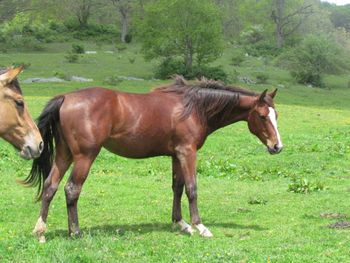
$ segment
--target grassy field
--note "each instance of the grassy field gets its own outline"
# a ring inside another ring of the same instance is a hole
[[[103,150],[95,162],[82,192],[79,204],[80,223],[84,236],[78,239],[68,239],[66,208],[62,182],[50,209],[48,220],[47,244],[39,244],[31,234],[39,212],[39,204],[34,202],[35,189],[25,188],[16,183],[16,179],[21,178],[28,174],[31,163],[20,159],[10,145],[0,141],[0,262],[237,262],[350,262],[350,229],[328,227],[338,222],[350,221],[350,115],[348,80],[346,76],[327,76],[327,89],[310,88],[294,84],[287,72],[262,64],[260,60],[249,58],[238,70],[240,74],[252,75],[257,69],[268,73],[270,77],[267,84],[248,87],[257,91],[283,84],[276,98],[277,108],[279,112],[279,129],[286,149],[279,155],[270,156],[258,140],[249,133],[245,123],[239,123],[225,128],[210,136],[199,154],[198,172],[199,184],[199,207],[204,224],[214,233],[214,239],[204,239],[197,235],[190,237],[172,229],[171,218],[172,201],[170,159],[164,157],[141,160],[124,159]],[[77,64],[67,64],[64,59],[64,50],[68,45],[51,45],[46,53],[0,54],[1,64],[6,65],[16,62],[30,62],[31,66],[21,75],[21,80],[31,77],[48,77],[59,71],[67,74],[93,78],[94,82],[87,85],[109,86],[102,83],[105,78],[111,76],[133,76],[151,79],[153,63],[146,63],[137,55],[135,63],[130,63],[129,58],[138,54],[138,46],[133,46],[125,51],[115,54],[98,53],[84,56]],[[57,94],[86,86],[86,83],[68,83],[56,84],[22,84],[25,98],[34,117],[38,116],[48,99]],[[139,81],[123,81],[114,88],[136,92],[144,92],[165,82],[154,80]],[[218,63],[224,65],[227,71],[233,70],[229,63],[229,49]],[[183,207],[185,219],[189,219],[187,202],[184,198]],[[111,47],[101,47],[107,51]]]

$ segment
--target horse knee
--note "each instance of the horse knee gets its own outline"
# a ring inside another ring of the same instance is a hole
[[[75,202],[78,198],[80,193],[80,188],[78,186],[71,182],[68,182],[65,186],[64,188],[66,196],[66,199],[67,205],[71,205],[75,203]]]
[[[197,199],[197,189],[196,185],[191,185],[187,187],[186,188],[186,194],[190,202],[193,200]]]
[[[56,186],[50,185],[46,187],[45,188],[42,196],[43,200],[44,200],[48,202],[52,202],[51,201],[57,190],[58,186],[58,185]]]

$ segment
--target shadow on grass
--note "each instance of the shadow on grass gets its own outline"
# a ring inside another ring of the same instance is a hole
[[[169,223],[163,223],[158,222],[154,223],[127,224],[121,225],[100,225],[88,228],[82,228],[81,231],[82,235],[97,236],[102,234],[116,236],[114,235],[122,236],[128,233],[133,233],[139,235],[155,232],[168,232],[169,234],[173,232],[179,232],[179,228],[173,227],[173,225]],[[248,229],[258,231],[263,231],[268,229],[257,225],[244,225],[232,223],[208,222],[205,225],[209,228],[213,227],[233,229]],[[68,230],[59,229],[51,232],[49,230],[45,237],[51,240],[58,237],[68,237]]]

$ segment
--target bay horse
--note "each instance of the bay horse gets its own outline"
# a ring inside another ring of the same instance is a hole
[[[196,154],[210,134],[221,127],[243,120],[248,122],[248,127],[266,146],[270,154],[279,153],[283,147],[277,127],[277,117],[273,101],[277,90],[271,93],[263,92],[259,94],[239,88],[225,86],[219,82],[204,80],[191,85],[178,75],[173,84],[157,88],[147,94],[137,94],[121,92],[98,87],[84,89],[57,96],[50,100],[39,117],[38,126],[44,141],[44,150],[42,155],[33,162],[32,169],[26,180],[27,184],[34,186],[38,184],[38,201],[41,197],[42,204],[39,218],[33,231],[41,243],[45,241],[46,222],[50,203],[65,173],[73,162],[73,170],[64,188],[68,215],[69,236],[80,235],[78,219],[77,204],[82,187],[87,177],[92,164],[103,147],[115,154],[131,158],[144,158],[164,155],[172,157],[172,176],[173,204],[172,221],[183,231],[192,235],[195,227],[203,237],[211,237],[212,233],[201,222],[197,206]],[[182,220],[181,201],[184,188],[189,202],[191,225]]]
[[[16,68],[12,68],[4,70],[0,70],[0,137],[2,138],[11,144],[18,150],[21,157],[25,159],[31,159],[39,157],[44,147],[41,135],[29,112],[26,104],[24,101],[17,77],[22,71],[24,67],[20,67]]]

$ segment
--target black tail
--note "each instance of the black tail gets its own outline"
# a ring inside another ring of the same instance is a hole
[[[33,161],[32,168],[28,176],[22,181],[25,185],[34,187],[38,185],[37,202],[42,196],[43,185],[46,179],[49,175],[52,166],[54,155],[54,139],[55,141],[56,145],[59,139],[59,136],[57,128],[57,124],[59,123],[59,111],[62,104],[64,100],[64,96],[57,96],[49,101],[42,112],[37,121],[37,125],[43,140],[44,144],[44,148],[42,153],[39,158],[38,158]]]

